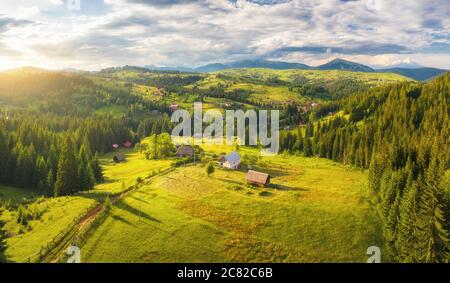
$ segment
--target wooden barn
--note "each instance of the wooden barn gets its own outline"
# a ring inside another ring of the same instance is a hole
[[[178,147],[176,154],[176,156],[180,158],[189,157],[193,157],[194,153],[194,148],[191,146],[185,145],[181,145],[183,146]]]
[[[249,184],[252,184],[260,186],[264,186],[270,183],[270,178],[269,174],[255,171],[251,170],[249,170],[247,174],[246,179]]]
[[[133,148],[133,143],[130,141],[125,141],[122,145],[124,146],[122,147],[129,148]]]
[[[117,154],[113,157],[113,161],[117,163],[125,161],[125,155],[123,153],[119,153]]]

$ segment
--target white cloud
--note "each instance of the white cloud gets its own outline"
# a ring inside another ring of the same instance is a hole
[[[258,1],[201,0],[197,1],[185,0],[172,1],[106,0],[82,0],[82,11],[67,11],[63,0],[17,0],[1,5],[0,10],[0,53],[3,63],[0,68],[24,65],[33,65],[51,68],[64,68],[69,67],[92,69],[128,64],[143,65],[150,64],[159,65],[196,66],[207,63],[259,57],[303,62],[314,65],[334,57],[341,57],[376,66],[392,65],[407,59],[425,65],[450,68],[450,20],[447,16],[450,12],[447,0],[423,1],[394,1],[380,0],[380,9],[368,9],[367,1],[311,0],[273,1]],[[34,21],[32,25],[6,25],[2,28],[1,16],[19,20],[24,19]],[[448,46],[447,50],[436,52],[428,51],[436,42]]]

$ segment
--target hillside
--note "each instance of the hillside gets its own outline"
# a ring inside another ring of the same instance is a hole
[[[343,166],[324,160],[282,156],[271,158],[262,158],[255,169],[270,172],[273,177],[272,186],[268,188],[256,188],[245,184],[245,170],[232,171],[219,169],[210,177],[206,177],[204,164],[214,159],[213,155],[233,148],[204,146],[205,155],[199,164],[182,167],[153,178],[139,187],[136,191],[116,204],[111,213],[92,234],[82,248],[87,262],[268,262],[363,262],[367,245],[376,244],[382,246],[383,240],[377,237],[380,228],[376,216],[370,211],[365,188],[366,175],[354,168]],[[242,147],[240,154],[256,154],[255,150]]]
[[[377,70],[380,72],[389,72],[398,74],[415,79],[416,80],[423,81],[431,79],[442,74],[443,73],[448,72],[448,70],[439,69],[435,68],[426,68],[423,67],[419,68],[414,68],[410,69],[404,68],[396,68]]]
[[[374,69],[368,66],[358,63],[336,58],[322,65],[316,66],[309,66],[305,64],[288,62],[264,60],[249,60],[237,61],[229,63],[213,63],[195,68],[181,67],[158,67],[149,65],[145,66],[146,69],[154,71],[172,71],[192,73],[192,72],[205,73],[221,71],[229,69],[248,68],[260,68],[278,70],[341,70],[359,72],[369,72],[392,73],[399,74],[403,76],[418,80],[424,81],[432,78],[449,70],[433,68],[421,67],[413,65],[410,67],[396,67],[381,69]]]
[[[172,103],[176,102],[188,108],[196,97],[203,96],[209,97],[208,101],[212,108],[224,108],[225,104],[236,104],[246,108],[250,105],[262,105],[266,104],[281,105],[289,102],[304,103],[312,100],[324,101],[340,97],[375,86],[408,80],[407,78],[396,74],[372,73],[326,70],[277,70],[261,68],[257,69],[248,68],[240,69],[232,69],[202,74],[152,71],[126,67],[112,70],[105,70],[96,75],[117,80],[123,80],[135,84],[133,89],[148,99]],[[165,90],[165,94],[161,94],[161,88]]]
[[[374,72],[374,69],[371,68],[367,66],[349,61],[341,59],[335,59],[325,64],[318,66],[317,69],[324,70],[346,70],[358,72]]]
[[[87,74],[28,70],[0,73],[1,82],[0,139],[0,219],[5,222],[8,248],[6,254],[11,261],[50,262],[65,261],[64,251],[75,239],[82,246],[84,259],[89,262],[169,262],[188,261],[201,262],[365,262],[367,246],[376,245],[383,249],[383,261],[445,261],[450,193],[446,179],[450,157],[448,153],[449,73],[424,84],[393,73],[356,72],[337,70],[301,70],[233,69],[204,74],[154,71],[128,66]],[[171,129],[169,104],[175,103],[186,109],[195,101],[203,101],[206,108],[226,109],[267,107],[281,109],[282,126],[289,126],[280,135],[281,154],[273,157],[260,157],[257,147],[200,145],[196,161],[176,158],[168,134]],[[206,168],[223,154],[236,150],[243,156],[241,170],[231,171],[218,168],[208,177]],[[245,177],[248,167],[271,175],[271,185],[261,188],[247,184]],[[112,158],[123,152],[124,162],[116,163]],[[125,141],[137,145],[134,149],[125,148]],[[29,84],[35,82],[39,91],[33,92]],[[427,248],[419,243],[434,240]],[[320,106],[307,108],[313,100]],[[13,88],[10,80],[21,81]],[[409,242],[405,235],[411,235],[415,241]],[[20,102],[13,100],[19,94]]]

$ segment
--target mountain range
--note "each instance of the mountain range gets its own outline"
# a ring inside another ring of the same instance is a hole
[[[396,67],[384,69],[375,69],[365,65],[337,58],[327,63],[315,67],[300,63],[293,63],[277,61],[261,60],[249,60],[237,61],[229,63],[214,63],[194,68],[178,67],[159,67],[151,65],[144,66],[145,68],[150,70],[167,71],[192,72],[210,72],[219,71],[227,69],[244,68],[265,68],[282,70],[287,69],[318,70],[345,70],[359,72],[386,72],[399,74],[416,80],[427,80],[448,71],[443,69],[416,66],[412,67]]]

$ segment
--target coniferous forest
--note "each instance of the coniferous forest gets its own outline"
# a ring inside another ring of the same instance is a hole
[[[354,165],[369,171],[369,188],[374,197],[374,204],[383,222],[384,235],[394,260],[401,262],[445,262],[449,260],[450,240],[449,236],[450,222],[450,183],[445,173],[450,167],[450,73],[426,83],[402,83],[390,86],[377,88],[364,93],[353,95],[340,101],[340,106],[349,115],[348,119],[340,117],[315,125],[311,122],[306,125],[305,133],[287,133],[281,137],[282,150],[300,151],[307,156],[315,155],[340,162]]]
[[[200,74],[196,75],[173,72],[154,72],[127,67],[103,71],[97,74],[76,74],[29,69],[20,71],[1,73],[0,78],[0,98],[3,104],[0,114],[0,184],[25,191],[48,199],[78,195],[83,192],[96,190],[99,185],[108,185],[116,176],[104,172],[121,164],[110,165],[111,155],[125,151],[122,144],[128,141],[137,146],[132,150],[138,159],[121,163],[132,169],[135,162],[158,162],[169,160],[172,167],[185,167],[196,159],[177,159],[169,134],[173,126],[169,118],[174,106],[191,110],[194,101],[227,109],[251,108],[281,110],[280,156],[301,157],[298,166],[306,160],[326,159],[355,168],[367,177],[368,202],[381,224],[381,235],[389,254],[388,260],[394,262],[449,262],[450,186],[448,171],[450,166],[450,73],[445,74],[424,83],[400,78],[396,81],[374,85],[351,77],[344,80],[350,83],[343,85],[341,79],[325,83],[304,77],[299,83],[298,75],[287,81],[276,78],[260,78],[257,70],[249,78],[239,72],[216,76],[230,81],[213,86],[202,87],[203,80],[212,81],[210,75]],[[255,98],[256,93],[251,89],[237,89],[232,86],[242,80],[260,87],[274,87],[287,88],[302,100],[297,101],[281,96],[263,102]],[[29,221],[37,221],[38,216],[23,216],[25,210],[31,210],[33,202],[13,204],[5,200],[1,205],[17,215],[20,230],[33,228]],[[214,164],[219,155],[197,147],[199,166],[205,166],[209,183],[218,174]],[[14,232],[8,222],[0,221],[0,261],[6,261],[8,240]],[[258,156],[246,153],[242,157],[242,164],[250,169],[252,164],[263,171],[275,170]],[[155,177],[160,171],[143,167],[143,171]],[[110,213],[114,206],[108,194],[106,212]],[[134,186],[138,189],[144,178],[139,175]],[[119,179],[120,187],[114,189],[126,190],[125,181]],[[303,203],[300,198],[294,200],[295,205]],[[248,147],[253,153],[258,147]],[[266,194],[273,194],[268,187]]]

